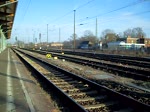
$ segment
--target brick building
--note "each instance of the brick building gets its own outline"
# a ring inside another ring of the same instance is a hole
[[[126,40],[126,43],[139,44],[145,44],[145,47],[150,47],[150,38],[131,38],[131,36],[128,36]]]
[[[140,38],[131,38],[131,36],[128,36],[126,40],[126,43],[129,43],[136,44],[138,39]]]
[[[144,42],[147,47],[150,47],[150,38],[145,38],[145,41]]]

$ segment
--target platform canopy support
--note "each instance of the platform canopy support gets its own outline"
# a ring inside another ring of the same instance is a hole
[[[18,1],[16,0],[0,0],[0,52],[2,52],[7,46],[7,39],[10,39],[11,37],[11,33],[13,26],[15,15],[17,7],[17,5]]]

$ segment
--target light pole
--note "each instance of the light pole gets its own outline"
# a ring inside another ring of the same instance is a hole
[[[34,30],[33,37],[33,44],[35,50],[35,32]]]
[[[61,29],[59,27],[59,40],[60,48],[61,52],[62,52],[61,39]]]
[[[75,50],[75,45],[76,47],[75,43],[76,45],[75,40],[75,14],[76,10],[74,10],[74,52]]]
[[[47,45],[48,43],[48,23],[47,25]]]
[[[96,24],[95,35],[97,39],[97,17],[96,19]]]
[[[41,51],[41,33],[39,33],[39,45]]]
[[[61,29],[59,27],[59,42],[60,44],[61,34]]]
[[[47,51],[48,49],[48,23],[47,25]]]
[[[39,39],[41,45],[41,33],[39,33]]]

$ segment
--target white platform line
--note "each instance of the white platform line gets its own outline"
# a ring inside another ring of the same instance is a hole
[[[7,112],[11,111],[15,112],[15,111],[14,99],[13,94],[12,81],[10,77],[11,71],[10,73],[11,69],[10,64],[10,59],[9,48],[8,50],[8,59],[7,72],[7,101],[6,110]]]
[[[20,82],[22,86],[22,88],[26,98],[30,111],[31,112],[35,112],[34,105],[33,107],[32,101],[28,93],[22,80],[21,81],[21,76],[20,72],[17,67],[16,63],[15,63],[13,59],[13,63],[14,62],[17,74],[20,79]]]

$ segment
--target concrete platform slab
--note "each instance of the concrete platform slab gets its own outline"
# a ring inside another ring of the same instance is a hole
[[[22,63],[15,54],[10,48],[6,48],[1,54],[0,52],[0,112],[38,112],[36,111],[43,112],[51,112],[52,110],[56,110],[55,108],[48,97],[40,87],[36,81],[31,75],[31,74]]]

